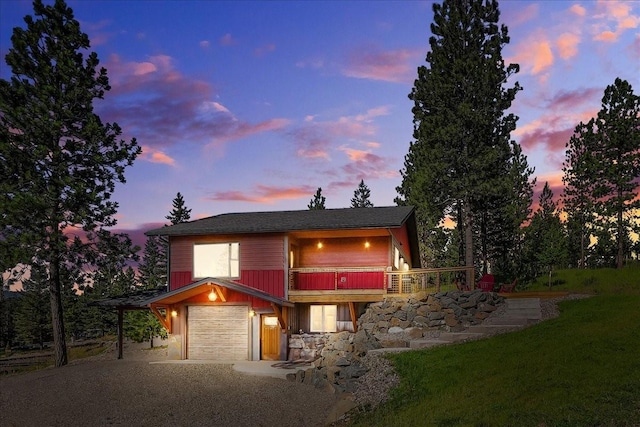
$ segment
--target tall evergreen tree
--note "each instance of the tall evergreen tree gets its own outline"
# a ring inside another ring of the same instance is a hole
[[[308,205],[308,209],[311,210],[320,210],[325,209],[325,203],[326,199],[322,194],[322,189],[320,186]]]
[[[507,26],[498,24],[500,15],[497,0],[445,0],[433,5],[434,21],[431,25],[430,49],[426,57],[427,66],[420,66],[413,90],[409,96],[414,103],[414,140],[405,159],[402,184],[397,189],[399,196],[397,203],[414,205],[427,219],[425,223],[437,225],[447,216],[455,217],[461,229],[465,265],[474,266],[474,221],[481,211],[490,209],[487,200],[509,186],[507,165],[514,154],[511,148],[510,132],[514,130],[517,118],[512,114],[505,115],[520,88],[517,82],[513,88],[503,89],[506,80],[520,68],[515,64],[505,66],[501,53],[502,48],[509,40]]]
[[[351,208],[360,208],[373,207],[373,203],[369,200],[370,196],[370,190],[362,179],[358,187],[354,192],[354,196],[351,200]]]
[[[180,192],[178,192],[172,203],[173,204],[173,208],[171,212],[165,218],[170,221],[171,225],[175,225],[179,223],[190,221],[191,209],[186,207],[184,199]]]
[[[139,279],[144,289],[154,289],[166,285],[167,281],[167,269],[166,254],[163,242],[157,236],[149,236],[145,244],[142,261],[139,267]]]
[[[44,343],[50,340],[51,334],[51,316],[50,305],[48,304],[49,296],[47,291],[46,270],[44,267],[34,265],[30,270],[30,278],[23,281],[23,290],[19,301],[14,320],[18,339],[23,342],[29,344],[38,344],[40,349],[44,348]]]
[[[88,36],[81,31],[72,11],[63,0],[56,0],[54,6],[44,6],[41,0],[34,0],[35,17],[25,16],[26,29],[14,27],[11,47],[5,59],[12,71],[11,81],[0,80],[0,205],[4,206],[0,219],[0,230],[11,230],[12,240],[24,255],[23,263],[30,264],[35,260],[48,268],[47,280],[51,304],[56,367],[66,364],[67,358],[62,299],[62,286],[74,286],[65,282],[63,270],[68,263],[76,266],[90,264],[96,252],[95,242],[99,231],[114,225],[117,203],[110,199],[117,182],[125,182],[124,172],[141,151],[135,140],[129,142],[119,139],[121,130],[117,124],[103,123],[93,110],[93,99],[101,99],[110,88],[106,70],[98,67],[99,62],[96,53],[88,53],[90,45]],[[82,240],[77,230],[82,230],[86,237]]]
[[[539,276],[543,269],[549,274],[549,286],[551,286],[551,275],[555,267],[564,266],[567,259],[566,235],[559,215],[559,211],[553,197],[553,193],[546,181],[539,200],[539,207],[526,230],[525,239],[526,250],[528,257],[528,262],[531,267],[531,273],[533,277]]]
[[[565,180],[569,182],[577,206],[586,197],[587,208],[593,206],[597,220],[596,224],[605,233],[614,236],[617,250],[616,264],[619,269],[624,265],[625,254],[629,252],[625,245],[631,232],[636,231],[639,218],[640,200],[637,192],[640,174],[640,96],[634,94],[631,86],[627,81],[616,78],[614,82],[605,89],[600,112],[586,124],[580,124],[569,142],[565,164]],[[583,184],[577,183],[579,179],[586,180]]]

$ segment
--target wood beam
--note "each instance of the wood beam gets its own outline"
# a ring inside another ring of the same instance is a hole
[[[282,330],[282,331],[286,333],[287,329],[287,324],[285,319],[284,318],[282,311],[278,305],[274,303],[271,303],[271,305],[277,318],[279,323]]]
[[[151,304],[151,310],[156,316],[159,320],[162,325],[167,331],[170,335],[172,333],[171,328],[170,311],[168,307],[165,307],[165,315],[163,316],[161,312],[158,310],[158,306],[154,305],[156,304]]]
[[[357,313],[355,307],[355,303],[351,301],[349,302],[348,302],[350,313],[352,323],[353,327],[353,331],[356,332],[358,331],[357,322]]]
[[[219,300],[222,302],[226,302],[226,296],[223,290],[220,286],[214,284],[213,287],[217,295]]]

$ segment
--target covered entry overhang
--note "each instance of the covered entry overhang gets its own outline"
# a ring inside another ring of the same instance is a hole
[[[172,333],[172,327],[171,316],[180,304],[204,294],[206,294],[209,301],[222,303],[226,303],[233,293],[237,293],[268,302],[278,318],[279,324],[282,330],[287,330],[287,320],[283,308],[290,308],[295,307],[293,303],[285,299],[277,297],[263,291],[228,279],[207,277],[175,290],[156,296],[145,301],[146,304],[158,318],[169,333]],[[209,297],[212,292],[214,296]]]

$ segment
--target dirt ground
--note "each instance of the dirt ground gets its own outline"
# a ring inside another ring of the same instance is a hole
[[[234,371],[228,364],[150,364],[149,362],[166,358],[166,349],[146,350],[140,346],[128,345],[124,347],[124,359],[117,361],[115,348],[99,356],[75,361],[61,368],[48,368],[28,373],[0,377],[0,426],[89,426],[112,425],[131,426],[322,426],[331,421],[330,415],[337,400],[335,395],[306,385],[275,378],[248,375]]]

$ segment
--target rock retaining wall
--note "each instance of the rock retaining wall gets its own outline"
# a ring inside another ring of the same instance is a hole
[[[289,380],[309,384],[339,393],[355,391],[357,379],[366,373],[368,369],[361,360],[369,350],[379,348],[408,347],[411,340],[427,336],[435,331],[464,331],[469,325],[479,324],[505,300],[494,293],[485,293],[478,290],[468,292],[448,292],[429,295],[425,293],[416,294],[409,298],[395,298],[371,304],[358,320],[358,333],[345,332],[314,335],[307,334],[291,335],[289,342],[289,360],[302,360],[313,361],[312,367],[288,375]]]

